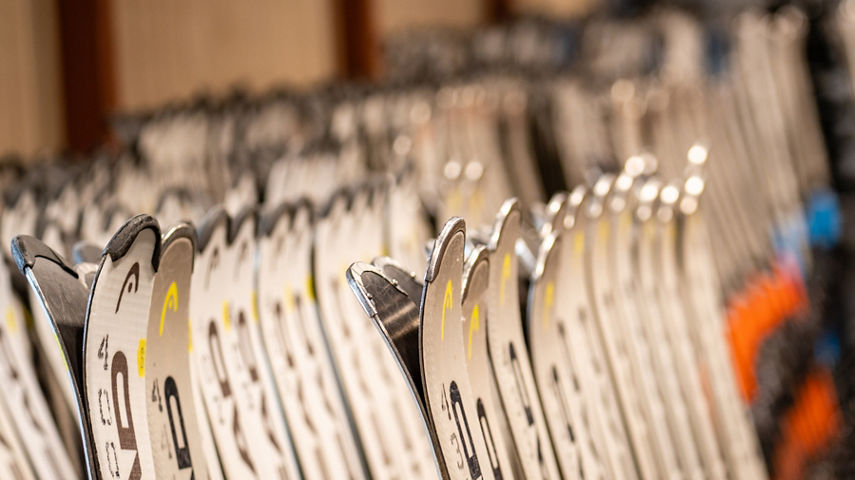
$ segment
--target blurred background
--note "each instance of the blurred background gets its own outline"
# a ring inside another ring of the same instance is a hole
[[[255,0],[248,2],[193,0],[178,2],[166,0],[0,0],[0,152],[14,151],[27,155],[40,151],[62,149],[87,150],[103,142],[108,128],[104,119],[112,112],[153,107],[202,92],[223,93],[238,85],[257,92],[275,85],[289,84],[302,87],[338,78],[375,78],[383,72],[382,47],[386,38],[414,28],[437,26],[463,28],[499,22],[515,14],[534,13],[561,18],[577,18],[591,10],[597,0],[367,0]]]

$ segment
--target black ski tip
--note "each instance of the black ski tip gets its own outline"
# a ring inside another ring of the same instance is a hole
[[[429,255],[427,271],[425,277],[425,283],[432,282],[436,277],[443,257],[451,244],[459,234],[459,241],[465,243],[466,226],[464,219],[457,217],[451,217],[445,224],[434,242],[432,250]]]
[[[329,200],[318,210],[318,216],[324,218],[329,217],[336,208],[343,203],[344,205],[344,210],[347,211],[351,209],[352,203],[355,195],[355,191],[353,187],[343,186],[338,188],[331,194]]]
[[[394,259],[390,257],[386,256],[380,256],[373,259],[371,263],[375,266],[385,271],[386,269],[393,270],[391,269],[397,270],[403,272],[407,272],[408,275],[414,275],[411,271],[407,270],[401,263]]]
[[[11,245],[12,255],[19,271],[24,275],[27,268],[32,268],[37,258],[44,258],[58,265],[74,277],[77,278],[77,273],[65,261],[62,257],[40,240],[34,237],[27,235],[20,235],[13,238]]]
[[[104,210],[101,218],[103,231],[110,229],[113,219],[116,215],[121,215],[125,218],[130,218],[126,224],[131,222],[136,217],[132,218],[130,210],[120,203],[115,201],[109,204]]]
[[[310,224],[311,223],[313,211],[313,206],[310,200],[305,197],[301,197],[294,201],[283,201],[273,208],[259,213],[257,233],[259,237],[269,237],[283,219],[288,218],[292,222],[302,211],[309,215]],[[289,228],[294,228],[292,224]]]
[[[306,197],[301,197],[294,201],[293,206],[291,229],[294,229],[297,220],[304,221],[309,228],[314,224],[315,220],[314,214],[315,210],[313,202]],[[302,219],[303,215],[306,219]]]
[[[232,245],[235,240],[242,230],[248,225],[252,228],[252,233],[255,233],[255,227],[257,216],[257,208],[254,206],[245,206],[238,211],[231,219],[228,230],[227,241],[227,245]]]
[[[230,219],[223,206],[217,206],[209,210],[197,227],[197,242],[196,244],[197,250],[201,252],[205,250],[213,235],[216,230],[221,227],[225,228],[228,234]]]
[[[372,264],[383,272],[385,276],[397,281],[399,289],[403,290],[410,298],[417,302],[421,297],[422,292],[424,285],[418,279],[415,273],[407,269],[397,261],[387,256],[383,256],[373,259]]]
[[[183,202],[190,203],[195,200],[193,192],[187,188],[183,187],[168,187],[161,192],[156,203],[154,212],[161,212],[166,202],[171,198],[175,198]]]
[[[390,185],[390,180],[389,176],[383,174],[379,174],[368,178],[358,187],[358,191],[364,192],[367,196],[367,204],[372,205],[378,201],[384,201]]]
[[[76,264],[83,263],[97,263],[100,261],[101,257],[102,248],[94,244],[83,241],[81,241],[74,244],[72,248],[72,259]]]
[[[379,268],[367,263],[361,262],[354,262],[346,271],[346,276],[348,283],[356,296],[363,309],[369,317],[374,317],[379,313],[374,302],[374,294],[371,285],[367,282],[368,278],[366,274],[371,273],[385,279],[385,276]]]
[[[128,251],[135,240],[144,230],[148,229],[152,230],[155,236],[154,248],[152,255],[151,264],[156,272],[159,266],[161,246],[161,237],[160,226],[155,218],[146,214],[140,214],[133,217],[124,224],[114,235],[107,244],[102,253],[102,256],[109,255],[114,262],[123,257]]]
[[[410,160],[405,162],[403,166],[396,171],[390,174],[393,181],[396,186],[415,178],[416,170],[414,163]]]
[[[483,291],[479,287],[483,282],[483,289],[487,289],[487,284],[489,280],[489,250],[483,246],[477,246],[469,255],[466,259],[464,264],[462,286],[463,291],[462,296],[462,301],[466,302],[470,295],[479,295]]]
[[[11,209],[15,208],[18,204],[21,198],[26,194],[31,194],[32,185],[32,181],[25,178],[22,181],[12,182],[4,192],[2,196],[4,205],[8,208]]]
[[[293,214],[293,207],[290,202],[285,201],[280,203],[275,207],[266,211],[260,212],[257,227],[257,235],[260,237],[270,237],[283,218],[290,218]]]
[[[45,238],[44,234],[47,229],[51,227],[57,227],[59,226],[56,220],[47,216],[46,213],[46,209],[41,209],[37,217],[35,227],[33,232],[35,237],[40,238]],[[60,227],[59,229],[61,232],[62,230]]]

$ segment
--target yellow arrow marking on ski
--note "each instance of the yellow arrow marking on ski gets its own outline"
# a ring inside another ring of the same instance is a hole
[[[545,296],[545,305],[543,317],[543,326],[545,330],[548,326],[549,320],[549,312],[551,308],[554,304],[554,282],[549,282],[546,287]]]
[[[137,361],[138,373],[139,377],[144,377],[145,369],[146,340],[143,338],[139,339],[137,354]]]
[[[229,306],[229,301],[223,301],[223,317],[224,327],[226,331],[229,331],[231,327],[230,313]]]
[[[15,319],[14,309],[10,306],[6,310],[6,322],[7,326],[11,333],[17,333],[18,328],[17,327],[17,323]]]
[[[178,309],[178,292],[176,283],[174,281],[169,285],[162,308],[162,311],[159,328],[159,336],[162,336],[165,322],[165,317],[167,310],[171,310],[176,313]]]
[[[254,322],[257,324],[259,320],[258,307],[258,297],[256,291],[252,291],[251,296],[251,309]]]
[[[468,336],[467,359],[471,361],[472,355],[472,340],[474,332],[478,330],[480,326],[479,321],[479,310],[478,305],[475,305],[473,309],[470,323],[469,327]]]
[[[506,253],[504,257],[502,269],[500,288],[500,305],[503,306],[505,305],[506,293],[506,286],[507,282],[511,275],[511,261],[510,254]]]
[[[446,314],[446,310],[453,307],[453,285],[451,280],[448,280],[445,291],[444,295],[442,311],[441,318],[441,340],[444,340],[444,334]]]

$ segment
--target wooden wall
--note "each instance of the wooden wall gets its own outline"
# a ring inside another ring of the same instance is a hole
[[[62,105],[60,68],[58,58],[57,10],[54,0],[0,0],[0,152],[15,151],[29,155],[45,147],[52,149],[64,144],[64,127],[62,121]]]
[[[377,27],[380,37],[408,28],[435,25],[443,25],[461,27],[477,25],[486,21],[487,2],[480,0],[432,0],[428,1],[414,0],[374,0],[377,20]]]
[[[359,30],[355,35],[343,35],[341,30],[348,22],[368,20],[369,42],[380,43],[385,36],[407,28],[430,25],[471,26],[494,20],[496,5],[515,11],[544,10],[559,14],[574,14],[594,0],[177,0],[0,0],[0,153],[12,150],[30,154],[41,148],[58,149],[67,144],[80,145],[72,139],[67,143],[65,131],[74,137],[75,129],[66,129],[65,109],[73,119],[80,102],[64,102],[64,91],[78,92],[89,84],[76,78],[63,84],[63,65],[81,65],[65,57],[78,54],[69,44],[60,44],[60,38],[78,38],[74,32],[68,37],[67,23],[79,15],[99,16],[97,22],[106,22],[106,35],[98,35],[95,42],[106,38],[110,45],[95,45],[96,64],[103,65],[103,52],[108,52],[108,109],[125,110],[156,106],[206,90],[218,94],[238,83],[256,91],[281,83],[306,85],[355,72],[343,64],[341,51],[349,49],[346,42],[365,37]],[[97,14],[79,5],[98,9]],[[69,98],[80,99],[77,92]]]
[[[218,92],[225,90],[237,82],[257,91],[282,82],[306,84],[330,77],[336,72],[335,43],[332,20],[332,0],[254,0],[249,2],[228,0],[115,0],[112,11],[116,61],[117,101],[119,108],[137,108],[157,105],[169,100],[186,97],[202,89]]]

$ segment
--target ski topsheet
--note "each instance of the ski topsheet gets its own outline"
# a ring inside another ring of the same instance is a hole
[[[258,304],[260,328],[279,396],[294,438],[299,439],[295,446],[305,478],[365,478],[355,435],[348,420],[345,404],[336,383],[334,366],[328,356],[313,294],[311,267],[312,235],[312,210],[307,202],[282,204],[262,217],[259,239]]]
[[[518,263],[515,248],[520,235],[521,212],[517,200],[509,200],[503,204],[498,214],[489,243],[491,265],[489,287],[487,295],[488,319],[486,323],[488,352],[508,424],[526,476],[532,478],[559,478],[559,468],[546,425],[536,385],[532,374],[528,352],[523,335],[519,304]],[[578,458],[574,451],[561,451],[558,457],[564,476],[572,478],[579,471]]]
[[[461,301],[464,259],[465,227],[461,219],[452,219],[445,226],[433,246],[423,287],[413,280],[407,280],[401,270],[391,272],[391,277],[378,267],[358,263],[349,269],[348,274],[352,286],[367,312],[381,328],[412,390],[431,438],[441,477],[448,479],[493,479],[497,470],[501,476],[498,457],[508,453],[496,450],[492,441],[489,451],[471,387],[468,370],[458,368],[465,363],[466,351],[462,321]],[[393,299],[380,304],[387,296]]]
[[[32,290],[37,306],[43,313],[45,322],[52,329],[54,340],[54,348],[58,350],[63,363],[60,372],[64,371],[72,393],[73,408],[80,434],[86,472],[89,477],[96,477],[99,473],[98,461],[94,448],[90,417],[84,395],[85,390],[83,364],[84,329],[89,290],[75,271],[56,253],[37,239],[27,236],[19,236],[12,241],[12,252],[19,270],[26,278]]]
[[[161,238],[158,225],[152,217],[138,216],[123,226],[106,247],[91,287],[84,329],[83,368],[84,397],[92,431],[92,440],[101,478],[146,478],[154,475],[155,470],[147,418],[147,391],[145,379],[146,338],[154,277],[160,261]]]
[[[189,307],[195,248],[195,231],[189,224],[178,224],[163,235],[159,268],[153,282],[146,337],[144,373],[146,389],[148,425],[152,444],[152,452],[157,477],[181,479],[221,478],[218,460],[210,458],[212,441],[206,420],[197,409],[190,357],[190,326]]]
[[[581,188],[553,198],[536,231],[524,231],[523,213],[515,199],[504,202],[491,231],[475,231],[470,242],[462,219],[450,219],[430,248],[424,281],[394,259],[382,256],[388,231],[371,227],[391,215],[383,183],[340,192],[319,216],[307,202],[286,203],[259,216],[253,208],[212,210],[197,230],[183,222],[163,233],[154,217],[139,215],[118,228],[101,252],[91,243],[73,247],[74,265],[33,237],[16,237],[12,250],[39,309],[34,321],[44,321],[53,342],[46,344],[44,326],[33,329],[37,353],[61,361],[61,372],[49,361],[44,365],[57,383],[51,403],[70,407],[89,475],[100,478],[394,478],[401,475],[455,479],[548,478],[721,478],[729,474],[763,478],[755,441],[738,398],[722,340],[706,339],[699,321],[716,325],[714,288],[705,282],[710,260],[687,255],[686,249],[707,249],[697,210],[698,189],[622,175],[603,178],[590,193]],[[54,424],[32,365],[30,340],[23,336],[23,310],[10,286],[0,283],[0,294],[9,307],[0,328],[0,371],[9,392],[0,405],[0,466],[16,477],[75,476],[74,451]],[[373,261],[345,266],[354,248]],[[522,310],[520,286],[528,286]]]
[[[191,299],[192,343],[193,353],[208,416],[226,476],[242,478],[298,478],[298,468],[291,441],[261,343],[254,289],[253,271],[256,246],[254,238],[256,213],[252,210],[244,210],[233,219],[222,210],[213,210],[200,230],[199,239],[200,254],[194,273]]]
[[[363,451],[370,475],[374,478],[429,475],[436,469],[429,439],[425,434],[422,420],[407,383],[401,376],[398,364],[390,354],[375,326],[364,314],[347,285],[346,270],[356,257],[367,261],[381,254],[384,248],[382,230],[375,227],[381,224],[385,210],[385,193],[376,185],[368,185],[353,191],[343,191],[334,196],[316,225],[313,256],[313,290],[317,298],[322,326]],[[404,450],[412,453],[403,455]]]

